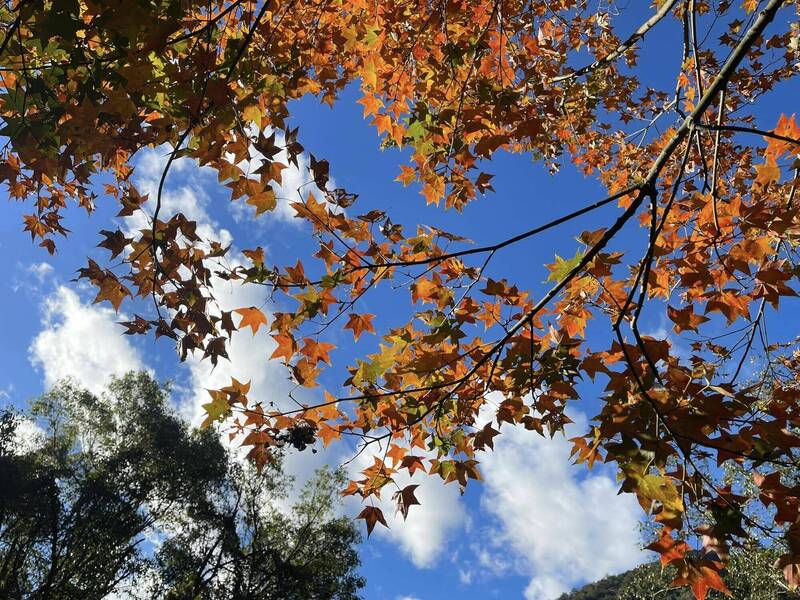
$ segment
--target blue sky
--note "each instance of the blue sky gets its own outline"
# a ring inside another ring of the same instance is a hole
[[[641,510],[631,497],[617,495],[613,471],[600,467],[591,472],[568,465],[569,444],[559,439],[543,440],[531,432],[506,429],[482,463],[485,481],[460,496],[457,488],[417,477],[422,507],[413,507],[406,524],[393,517],[390,530],[379,528],[362,546],[363,573],[368,582],[364,597],[370,600],[432,600],[451,597],[549,600],[572,587],[631,567],[647,557],[639,551]],[[245,332],[236,337],[231,352],[232,361],[212,371],[209,365],[193,358],[180,365],[169,341],[126,337],[115,323],[123,319],[106,306],[91,305],[92,293],[73,278],[88,256],[106,257],[96,246],[99,231],[115,223],[113,203],[103,200],[91,218],[74,210],[65,224],[73,233],[50,258],[21,233],[23,207],[6,202],[0,204],[0,305],[6,318],[0,344],[0,403],[20,405],[62,376],[71,375],[91,389],[100,389],[109,376],[133,368],[149,368],[160,378],[176,381],[174,400],[188,420],[197,421],[200,403],[206,402],[204,388],[226,384],[230,376],[253,381],[254,395],[280,398],[290,386],[281,367],[267,362],[273,343],[262,329],[254,338]],[[404,156],[398,150],[381,152],[374,129],[362,120],[357,90],[349,89],[333,111],[310,100],[297,103],[293,110],[303,145],[316,156],[329,159],[334,183],[360,195],[358,213],[379,207],[408,228],[420,223],[435,225],[485,244],[502,239],[580,207],[604,194],[598,185],[574,172],[567,163],[555,178],[525,156],[498,155],[489,167],[496,192],[468,206],[462,215],[426,206],[416,189],[393,182]],[[182,210],[210,233],[232,240],[234,253],[260,244],[277,264],[292,263],[310,247],[306,231],[294,221],[286,204],[254,223],[240,204],[231,204],[215,178],[183,161],[173,166],[167,187],[167,206]],[[502,252],[486,273],[489,277],[507,277],[536,294],[545,291],[546,265],[557,255],[572,256],[578,246],[574,236],[607,223],[616,210],[611,206]],[[289,457],[286,468],[301,481],[323,462],[342,463],[352,456],[352,449],[341,446],[331,451]],[[242,290],[229,285],[220,291],[227,309],[255,305],[278,311],[258,290]],[[672,53],[654,52],[641,57],[645,68],[669,88],[677,66]],[[586,383],[581,400],[568,413],[577,422],[574,431],[582,432],[598,406],[599,388]],[[164,163],[164,151],[148,150],[139,158],[137,181],[143,190],[151,188]],[[393,295],[387,291],[365,299],[358,310],[377,313],[383,325],[393,322]],[[343,335],[334,359],[343,363],[374,348],[375,338],[364,340],[354,349]],[[678,48],[679,33],[673,24],[664,23],[651,41]],[[760,125],[771,129],[782,107],[769,97],[759,112]],[[660,316],[646,315],[642,330],[665,336],[669,326]],[[308,180],[302,163],[300,171],[289,171],[284,195],[296,197],[295,185]],[[618,248],[634,245],[642,234],[634,228],[625,232]],[[126,316],[149,308],[124,306]],[[354,515],[359,507],[346,503],[344,510]],[[589,329],[590,344],[600,333]]]

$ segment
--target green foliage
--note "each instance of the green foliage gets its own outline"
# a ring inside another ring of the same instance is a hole
[[[621,574],[609,576],[566,594],[562,594],[558,600],[648,600],[656,599],[665,600],[690,600],[694,597],[690,589],[670,587],[670,583],[677,577],[677,570],[669,565],[663,570],[658,562],[650,562]],[[781,573],[774,565],[780,553],[775,549],[760,547],[750,547],[743,549],[739,549],[732,552],[726,569],[723,573],[723,578],[735,600],[792,600],[800,598],[800,595],[788,592]],[[718,600],[729,597],[716,590],[709,590],[707,598]]]
[[[342,483],[339,473],[322,472],[312,480],[292,507],[286,501],[287,477],[281,474],[279,462],[270,463],[261,471],[230,458],[213,430],[196,431],[187,427],[167,406],[166,390],[142,372],[114,381],[101,398],[66,383],[32,403],[27,415],[2,414],[0,425],[0,598],[99,600],[113,593],[120,597],[188,599],[356,599],[364,580],[355,573],[360,562],[354,548],[360,537],[350,520],[335,517],[335,491]],[[43,428],[38,443],[19,444],[25,418]]]
[[[629,572],[621,575],[612,575],[595,582],[590,583],[568,594],[562,594],[558,600],[614,600],[618,598],[618,594],[620,587],[625,580]]]

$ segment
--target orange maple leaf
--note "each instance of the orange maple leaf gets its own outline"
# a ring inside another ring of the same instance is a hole
[[[757,174],[755,180],[756,183],[763,188],[766,188],[771,183],[779,181],[781,173],[774,157],[770,155],[766,159],[765,163],[756,166],[755,169]]]
[[[348,322],[344,327],[344,329],[351,329],[353,333],[355,342],[359,339],[360,335],[365,331],[374,332],[374,328],[372,324],[372,321],[375,315],[371,314],[365,314],[361,315],[354,313],[350,313]]]
[[[295,339],[288,333],[272,334],[273,339],[277,342],[277,347],[270,357],[272,359],[283,357],[286,363],[288,363],[297,351],[297,345]]]
[[[236,313],[242,316],[242,318],[239,324],[239,329],[243,329],[248,326],[251,327],[253,335],[255,335],[259,328],[268,324],[267,318],[261,310],[255,307],[250,307],[235,309]]]
[[[647,549],[657,552],[662,566],[665,566],[671,563],[684,558],[687,552],[691,549],[683,540],[677,540],[670,535],[669,530],[666,528],[661,530],[659,539],[647,546]]]
[[[319,342],[310,338],[303,338],[304,345],[300,352],[309,358],[309,360],[315,364],[320,361],[322,361],[330,365],[331,361],[329,354],[330,351],[337,347],[331,343]]]
[[[679,310],[668,305],[667,310],[669,318],[674,322],[674,332],[679,333],[685,330],[697,331],[697,327],[703,323],[709,321],[709,318],[694,312],[691,306],[687,306]]]
[[[733,596],[719,574],[718,565],[720,564],[713,561],[706,560],[702,560],[695,562],[687,560],[679,573],[678,577],[671,582],[671,587],[678,587],[686,585],[690,586],[695,596],[696,600],[704,600],[707,594],[709,589],[715,589],[729,596]]]

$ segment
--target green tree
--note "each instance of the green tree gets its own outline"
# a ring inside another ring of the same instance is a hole
[[[14,599],[91,599],[109,596],[229,599],[309,598],[352,599],[364,583],[355,571],[360,563],[354,547],[359,535],[349,520],[335,517],[335,491],[342,476],[323,472],[307,486],[297,503],[281,513],[276,503],[285,499],[289,478],[281,473],[278,459],[260,471],[232,459],[212,430],[196,431],[186,426],[167,405],[167,390],[143,372],[115,380],[100,398],[67,382],[32,403],[27,415],[4,414],[0,420],[0,597]],[[24,418],[35,421],[42,430],[37,444],[21,449],[19,439]]]
[[[282,488],[272,470],[257,471],[253,466],[237,464],[232,466],[222,486],[214,490],[213,501],[198,512],[187,513],[179,522],[177,532],[160,547],[156,562],[159,579],[155,596],[175,600],[201,597],[211,599],[343,599],[355,598],[364,581],[352,572],[359,563],[354,547],[360,536],[347,518],[331,518],[335,505],[336,490],[344,483],[341,475],[323,471],[304,490],[289,517],[271,507]]]
[[[789,592],[781,572],[774,566],[781,552],[773,548],[752,546],[733,550],[723,572],[723,578],[734,599],[741,600],[786,600],[800,598],[798,594]],[[658,563],[649,563],[629,572],[620,585],[618,599],[623,600],[649,600],[653,598],[661,598],[679,600],[688,600],[693,597],[690,590],[670,588],[670,582],[678,575],[673,567],[661,568]],[[725,595],[715,590],[710,590],[708,598],[723,599]]]
[[[689,600],[693,598],[691,589],[671,587],[671,583],[678,575],[676,567],[668,566],[662,569],[658,562],[651,562],[620,574],[610,576],[563,595],[557,600]],[[752,545],[732,551],[722,577],[735,600],[797,600],[800,595],[788,591],[780,570],[774,566],[781,552],[774,548]],[[707,598],[720,600],[729,597],[715,590],[709,590]]]

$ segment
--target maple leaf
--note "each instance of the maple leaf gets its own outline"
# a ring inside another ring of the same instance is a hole
[[[213,401],[203,404],[202,407],[206,412],[206,416],[200,427],[206,428],[215,422],[222,420],[231,413],[231,407],[226,396],[223,392],[216,390],[207,390]]]
[[[391,444],[387,452],[386,456],[392,459],[393,464],[400,464],[403,458],[407,454],[407,449],[395,444]]]
[[[119,230],[113,232],[105,230],[101,230],[100,232],[106,239],[99,243],[97,247],[103,247],[107,249],[111,252],[111,259],[113,259],[123,252],[126,246],[134,239],[127,237]]]
[[[270,357],[270,359],[274,359],[283,357],[286,363],[288,363],[297,351],[297,345],[294,337],[287,333],[281,333],[271,335],[278,345]]]
[[[425,472],[424,464],[421,457],[413,455],[407,455],[403,457],[401,463],[401,467],[406,468],[411,476],[418,470]]]
[[[115,276],[107,273],[101,280],[98,292],[92,303],[98,303],[104,301],[110,302],[114,308],[114,310],[118,312],[125,297],[132,296],[130,290],[119,282]]]
[[[661,564],[665,566],[684,558],[686,554],[691,549],[683,540],[677,540],[671,536],[668,529],[665,528],[661,530],[659,539],[646,547],[658,553]]]
[[[668,305],[667,309],[669,318],[674,322],[674,332],[679,333],[686,330],[697,331],[698,326],[705,322],[709,321],[709,318],[698,314],[693,311],[692,306],[687,306],[679,310]]]
[[[765,136],[765,140],[767,144],[766,156],[776,159],[781,157],[785,153],[796,154],[800,153],[800,143],[777,139],[771,136]],[[800,140],[800,128],[796,123],[794,114],[787,118],[785,114],[781,114],[778,122],[773,132],[775,135],[794,140]]]
[[[492,426],[491,423],[487,423],[483,428],[483,429],[476,434],[474,444],[475,448],[480,449],[485,447],[494,448],[493,438],[501,433]]]
[[[555,256],[555,262],[550,264],[546,265],[551,272],[546,281],[561,281],[575,268],[580,264],[584,257],[584,252],[579,249],[572,258],[567,259],[563,259],[558,255]]]
[[[277,205],[276,193],[269,187],[260,192],[252,195],[247,198],[246,203],[256,208],[256,215],[260,215],[265,212],[273,210]]]
[[[475,182],[476,186],[481,193],[485,193],[488,191],[494,191],[494,189],[490,182],[493,179],[494,175],[482,172],[478,177]]]
[[[254,336],[258,330],[262,325],[267,327],[268,323],[267,318],[261,310],[255,307],[235,309],[235,312],[242,316],[238,329],[242,329],[249,326],[252,330]]]
[[[414,492],[419,486],[416,484],[411,484],[395,492],[393,498],[397,505],[397,511],[401,513],[404,520],[407,518],[409,510],[412,505],[419,505],[420,503],[415,496]]]
[[[342,328],[352,330],[356,342],[364,331],[375,332],[372,322],[375,315],[371,314],[362,314],[350,313],[348,323]]]
[[[365,520],[367,528],[368,536],[371,535],[376,523],[380,523],[384,526],[388,528],[385,518],[382,512],[378,507],[372,506],[366,506],[359,514],[356,518]]]
[[[773,156],[768,156],[766,161],[760,165],[756,165],[755,169],[757,174],[755,180],[755,182],[763,188],[765,188],[774,182],[777,182],[780,178],[781,172]]]
[[[717,563],[707,560],[702,560],[693,562],[687,558],[682,567],[679,571],[678,575],[670,584],[671,587],[677,587],[685,585],[689,585],[694,593],[696,600],[703,600],[705,599],[709,589],[717,590],[728,596],[733,596],[722,579],[717,568]]]
[[[483,137],[475,147],[475,153],[481,156],[489,156],[497,150],[501,146],[507,142],[509,138],[505,135],[494,135],[492,136]]]
[[[401,165],[401,173],[396,179],[396,181],[401,182],[404,186],[408,186],[416,180],[416,173],[413,168],[406,165]]]
[[[365,382],[375,383],[379,377],[383,376],[386,371],[391,367],[395,359],[395,354],[390,351],[384,351],[376,355],[371,355],[372,360],[368,361],[358,360],[359,367],[353,378],[353,381],[357,386]]]
[[[715,299],[709,301],[706,306],[706,314],[713,312],[720,312],[726,317],[728,325],[732,324],[738,317],[748,317],[749,307],[748,300],[742,296],[729,291],[716,295]]]
[[[316,363],[307,359],[301,359],[291,366],[293,376],[296,382],[305,387],[317,387],[317,383],[316,380],[320,372],[320,369],[316,368]]]
[[[412,286],[412,300],[415,302],[431,302],[436,303],[436,293],[440,286],[438,283],[432,280],[423,278],[416,281]]]
[[[249,393],[251,386],[251,382],[249,381],[245,383],[240,381],[235,378],[231,378],[231,383],[227,386],[221,389],[221,391],[227,394],[234,399],[240,399]]]
[[[338,427],[334,427],[326,423],[321,423],[318,428],[317,435],[323,442],[323,446],[327,448],[333,441],[341,438],[341,432]]]
[[[309,168],[312,173],[315,182],[319,189],[325,189],[329,180],[329,170],[330,168],[328,160],[317,160],[315,156],[311,153],[310,158],[310,166]]]
[[[126,327],[127,331],[124,332],[125,335],[142,334],[150,330],[152,326],[151,322],[138,315],[135,315],[135,321],[121,322],[120,324]]]
[[[790,554],[783,554],[778,560],[775,566],[782,570],[785,579],[790,590],[793,591],[797,590],[800,585],[800,561],[798,561],[797,557]]]
[[[660,503],[662,507],[662,514],[665,515],[669,514],[678,516],[684,512],[684,507],[683,500],[675,485],[668,477],[652,474],[648,474],[640,479],[636,487],[636,492],[642,507],[646,510],[650,510],[650,504],[654,501]]]
[[[376,70],[376,64],[373,57],[369,57],[364,60],[362,69],[361,70],[361,74],[364,84],[375,90],[378,88],[378,76]]]
[[[308,357],[315,365],[318,361],[322,361],[330,365],[331,363],[329,352],[337,347],[329,343],[316,341],[310,338],[306,338],[303,340],[304,345],[300,352]]]
[[[244,107],[242,111],[242,119],[253,122],[258,126],[260,126],[261,119],[263,111],[258,104],[252,104]]]
[[[379,111],[385,104],[379,98],[372,94],[364,94],[357,102],[364,107],[363,113],[363,117],[377,115]]]

